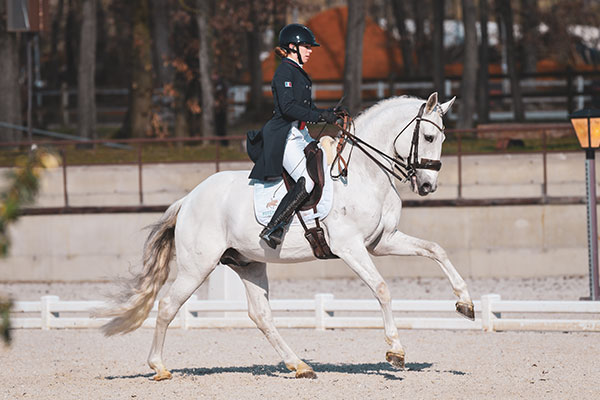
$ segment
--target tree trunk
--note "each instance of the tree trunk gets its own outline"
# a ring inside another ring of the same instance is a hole
[[[461,129],[473,128],[473,116],[476,106],[477,84],[477,43],[476,14],[477,12],[474,0],[461,0],[462,8],[464,29],[465,33],[464,46],[463,71],[461,83],[461,100],[460,115],[457,127]]]
[[[403,0],[391,0],[393,8],[395,22],[400,35],[400,42],[403,62],[404,72],[407,77],[411,77],[415,75],[415,70],[412,56],[413,52],[409,35],[405,25],[406,13]]]
[[[82,19],[79,55],[78,80],[78,127],[79,135],[84,138],[93,139],[97,139],[96,126],[95,78],[96,44],[96,0],[83,0],[82,5]]]
[[[478,103],[477,111],[479,124],[487,123],[489,120],[489,64],[488,23],[489,13],[488,0],[480,0],[479,5],[481,37],[481,42],[479,52],[479,63],[478,86]]]
[[[77,65],[76,58],[77,60],[78,39],[80,34],[80,30],[77,26],[77,20],[76,16],[78,12],[77,7],[77,2],[73,0],[68,0],[68,9],[64,34],[65,44],[65,68],[63,76],[65,82],[71,87],[75,86],[77,74]]]
[[[344,88],[345,104],[351,115],[356,115],[361,107],[362,64],[363,46],[363,39],[366,22],[366,5],[364,1],[360,0],[348,0],[348,17],[347,26],[344,77]]]
[[[262,64],[260,58],[262,38],[262,33],[258,28],[257,19],[257,13],[255,3],[249,4],[250,10],[249,16],[251,21],[253,21],[253,29],[247,32],[248,51],[250,75],[250,105],[249,110],[251,119],[258,120],[261,116],[263,104],[263,92],[262,88],[263,84]]]
[[[153,76],[151,43],[151,38],[149,25],[150,21],[150,15],[149,0],[135,0],[133,4],[134,9],[133,18],[132,55],[132,74],[130,92],[130,133],[132,137],[142,137],[152,135],[151,119],[153,86]]]
[[[169,44],[170,28],[169,24],[170,18],[170,13],[169,1],[163,0],[151,0],[153,27],[154,61],[155,69],[157,73],[158,86],[162,87],[167,84],[173,84],[174,70],[171,64],[172,58],[172,52]]]
[[[502,21],[502,27],[505,34],[505,48],[507,60],[507,68],[510,81],[513,109],[516,121],[524,121],[524,112],[521,94],[519,74],[516,66],[515,49],[513,27],[513,14],[511,5],[509,1],[497,0],[497,5]]]
[[[538,0],[521,0],[521,30],[523,34],[522,39],[522,47],[523,53],[522,57],[523,67],[523,72],[528,73],[535,73],[537,69],[537,51],[539,44],[539,33],[538,29],[540,22],[539,13]]]
[[[50,89],[51,88],[60,88],[59,72],[62,62],[59,56],[58,48],[60,31],[61,31],[61,23],[63,18],[64,0],[59,0],[56,9],[51,25],[51,41],[49,58],[50,56],[50,65],[46,74]]]
[[[424,28],[425,15],[426,9],[423,5],[422,0],[414,0],[412,1],[415,24],[415,41],[414,46],[417,59],[417,69],[416,76],[426,76],[431,67],[429,61],[430,57],[428,55],[426,39]]]
[[[209,22],[209,5],[207,0],[197,0],[197,6],[199,10],[197,16],[197,20],[199,35],[199,70],[201,89],[201,95],[202,99],[201,103],[202,111],[202,136],[214,136],[215,132],[214,117],[214,98],[212,81],[211,76],[211,35]]]
[[[433,72],[434,90],[438,92],[438,98],[440,101],[445,101],[446,96],[445,92],[444,79],[444,15],[445,0],[434,0],[433,5]]]
[[[0,69],[3,73],[0,73],[0,122],[4,122],[15,125],[22,125],[21,112],[21,95],[19,83],[19,54],[17,33],[7,32],[5,15],[6,11],[6,2],[1,0],[0,5]],[[23,135],[17,130],[0,126],[0,141],[18,141]]]

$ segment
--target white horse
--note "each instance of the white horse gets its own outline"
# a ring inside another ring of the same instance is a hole
[[[163,363],[162,353],[167,328],[181,306],[204,281],[220,262],[227,264],[241,277],[247,292],[248,314],[282,358],[287,368],[296,372],[296,377],[316,378],[313,369],[299,358],[286,343],[274,325],[268,298],[267,262],[296,263],[315,259],[301,227],[294,224],[286,233],[282,245],[273,251],[258,237],[262,227],[255,219],[253,207],[253,189],[248,180],[248,171],[225,171],[212,175],[183,198],[172,204],[153,228],[144,245],[143,270],[132,282],[131,290],[124,294],[123,302],[103,313],[114,318],[103,327],[105,335],[129,332],[139,327],[147,316],[159,291],[169,275],[169,263],[175,249],[178,274],[167,294],[160,300],[153,342],[148,360],[149,365],[156,373],[154,380],[170,379],[171,375]],[[328,216],[322,222],[332,251],[343,260],[368,286],[381,305],[386,340],[390,347],[386,354],[387,361],[398,368],[403,368],[405,355],[392,314],[390,291],[369,255],[421,255],[435,260],[448,278],[457,297],[457,311],[473,319],[473,304],[464,281],[449,260],[445,252],[438,244],[406,235],[397,229],[401,214],[402,203],[393,178],[364,154],[354,149],[346,179],[335,181],[333,206]],[[356,118],[354,133],[360,138],[389,156],[410,159],[411,152],[420,155],[424,161],[439,163],[444,135],[442,117],[452,105],[455,99],[439,105],[436,92],[426,100],[404,97],[387,99],[368,109]],[[423,196],[436,190],[438,170],[417,167],[412,189]],[[375,155],[384,165],[391,166],[391,161]],[[347,158],[351,145],[347,145],[343,152]],[[414,149],[414,136],[419,140]]]

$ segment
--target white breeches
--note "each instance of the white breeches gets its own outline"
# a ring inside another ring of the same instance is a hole
[[[310,193],[314,187],[314,181],[309,177],[306,165],[306,158],[304,153],[304,149],[308,143],[309,143],[315,140],[310,137],[308,130],[306,127],[302,130],[297,130],[297,120],[292,125],[287,137],[283,160],[283,167],[292,178],[296,181],[303,175],[305,178],[305,188],[307,193]]]

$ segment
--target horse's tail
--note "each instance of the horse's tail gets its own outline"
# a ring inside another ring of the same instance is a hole
[[[101,328],[106,337],[120,333],[124,334],[139,328],[150,312],[159,291],[169,276],[169,264],[174,251],[174,234],[177,218],[183,199],[181,199],[171,205],[157,223],[151,226],[151,231],[144,245],[143,258],[143,268],[141,272],[128,282],[127,287],[123,292],[118,304],[113,307],[98,311],[95,315],[105,317],[113,318]]]

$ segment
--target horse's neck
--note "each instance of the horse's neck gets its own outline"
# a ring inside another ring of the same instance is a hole
[[[348,185],[350,189],[362,192],[369,192],[375,195],[384,195],[391,190],[395,190],[394,185],[394,178],[380,167],[357,147],[348,144],[345,148],[343,154],[344,159],[349,160],[348,171]],[[352,131],[355,135],[379,150],[392,157],[392,152],[393,140],[396,134],[393,127],[385,121],[374,120],[371,118],[367,118],[360,121],[356,121],[355,129]],[[371,150],[365,149],[384,165],[392,168],[391,163]]]

